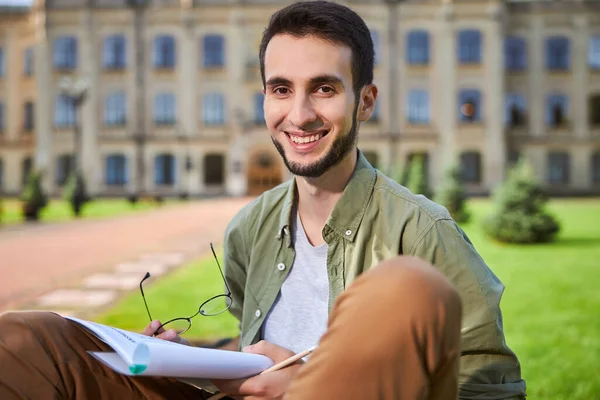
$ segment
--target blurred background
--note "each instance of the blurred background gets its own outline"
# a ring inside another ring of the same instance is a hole
[[[213,241],[219,250],[226,224],[235,213],[257,195],[291,177],[272,145],[264,123],[258,48],[268,17],[290,0],[0,0],[0,311],[28,308],[49,309],[139,331],[148,323],[138,285],[147,270],[153,277],[144,284],[152,316],[164,320],[193,314],[198,305],[224,288],[208,245]],[[600,0],[479,1],[475,0],[340,0],[360,14],[370,27],[376,53],[375,81],[380,91],[374,116],[360,127],[359,147],[372,164],[411,189],[447,206],[486,261],[507,286],[502,305],[508,342],[521,358],[531,399],[600,399],[600,382],[595,371],[600,361],[599,274],[600,234]],[[216,317],[197,317],[188,335],[201,343],[235,335],[236,323],[227,313]]]

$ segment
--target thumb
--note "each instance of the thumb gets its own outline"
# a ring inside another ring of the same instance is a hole
[[[275,362],[279,362],[287,359],[295,354],[294,352],[286,348],[277,345],[267,341],[262,340],[257,343],[253,345],[247,346],[242,349],[242,352],[248,353],[259,354],[264,355],[270,358]]]

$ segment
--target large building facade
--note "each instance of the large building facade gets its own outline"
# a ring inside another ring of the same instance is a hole
[[[0,9],[0,194],[18,194],[31,167],[43,170],[45,188],[58,195],[75,163],[85,175],[93,195],[125,196],[137,192],[172,195],[256,194],[290,177],[273,146],[263,120],[261,82],[257,55],[260,38],[270,14],[290,1],[250,0],[36,0],[31,8]],[[461,163],[470,193],[487,193],[503,180],[509,166],[521,155],[530,160],[538,177],[551,192],[567,194],[600,193],[600,1],[499,1],[457,0],[403,1],[342,1],[359,13],[370,27],[376,48],[375,82],[381,90],[374,116],[360,127],[359,148],[382,170],[404,163],[414,154],[425,154],[429,180],[435,190],[450,163]],[[74,99],[73,87],[81,89],[82,101]]]

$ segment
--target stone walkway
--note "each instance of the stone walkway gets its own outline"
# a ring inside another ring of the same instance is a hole
[[[17,229],[0,230],[0,311],[19,309],[44,309],[57,311],[63,314],[85,317],[110,305],[125,292],[138,289],[140,281],[147,271],[154,277],[163,275],[193,259],[210,254],[209,242],[221,245],[226,225],[239,209],[249,202],[250,198],[231,199],[212,199],[166,206],[160,209],[117,218],[98,220],[84,220],[56,224],[24,225]]]

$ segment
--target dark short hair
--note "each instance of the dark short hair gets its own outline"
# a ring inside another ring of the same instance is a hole
[[[276,12],[271,17],[268,25],[263,33],[259,51],[260,69],[264,88],[266,84],[265,75],[265,55],[267,46],[273,37],[279,34],[286,34],[298,37],[314,36],[333,43],[347,45],[352,50],[352,72],[354,92],[358,94],[363,86],[373,82],[374,55],[373,43],[369,29],[361,17],[351,9],[343,5],[328,1],[302,1],[290,5]]]

